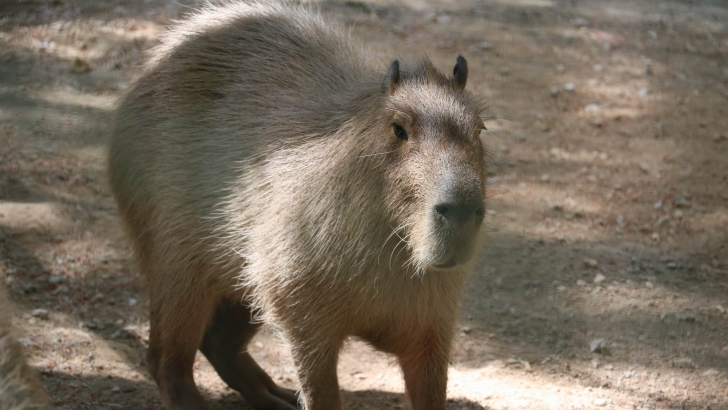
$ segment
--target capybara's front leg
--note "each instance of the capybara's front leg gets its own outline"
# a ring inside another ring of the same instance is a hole
[[[407,402],[410,410],[446,410],[446,398],[448,363],[449,341],[444,341],[440,338],[428,338],[419,339],[406,353],[400,355],[399,360],[404,376]]]
[[[337,375],[337,364],[341,342],[316,344],[309,341],[304,342],[292,340],[293,355],[301,385],[301,396],[305,410],[341,410],[342,406]]]

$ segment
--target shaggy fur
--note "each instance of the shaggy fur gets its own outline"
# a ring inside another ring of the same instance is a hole
[[[27,366],[20,346],[16,340],[11,329],[10,320],[10,308],[4,297],[0,292],[0,410],[38,410],[46,408],[46,397],[34,371]]]
[[[208,7],[175,26],[154,53],[143,75],[119,105],[113,121],[109,155],[110,182],[142,269],[148,278],[152,304],[149,365],[168,406],[175,409],[205,408],[195,388],[191,369],[195,350],[200,346],[226,382],[262,408],[294,409],[290,395],[271,383],[250,358],[236,365],[222,357],[222,345],[236,355],[255,331],[241,328],[234,345],[222,332],[232,315],[230,301],[241,302],[246,309],[237,308],[240,327],[259,320],[273,324],[290,344],[301,383],[301,401],[308,410],[336,410],[341,408],[336,375],[337,352],[347,337],[356,336],[399,358],[404,374],[408,399],[415,410],[444,410],[449,351],[459,297],[479,242],[485,194],[485,150],[478,136],[482,126],[479,104],[464,90],[468,64],[460,58],[451,78],[442,74],[425,58],[402,58],[392,63],[374,59],[341,28],[326,23],[318,13],[298,5],[242,2]],[[437,201],[467,203],[463,225],[452,224]],[[248,388],[256,374],[262,380],[256,389]],[[457,266],[440,270],[448,260]]]

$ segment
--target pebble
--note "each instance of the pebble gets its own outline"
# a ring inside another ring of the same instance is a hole
[[[594,339],[590,344],[590,351],[593,353],[606,353],[607,349],[607,345],[604,339]]]
[[[588,20],[585,19],[581,17],[579,17],[571,20],[571,24],[576,27],[583,27],[588,25],[589,24]]]
[[[719,370],[713,369],[712,368],[707,370],[701,375],[710,377],[711,376],[716,376],[720,374]]]
[[[599,284],[605,281],[606,279],[606,277],[602,274],[600,273],[595,276],[594,281],[595,284]]]
[[[680,358],[672,360],[672,366],[678,368],[695,368],[696,366],[694,362],[691,359],[687,358]]]
[[[478,43],[478,44],[471,47],[471,49],[476,50],[486,51],[491,49],[492,47],[493,46],[489,43],[484,41],[485,42]]]
[[[560,91],[558,87],[553,86],[551,87],[550,88],[550,93],[551,97],[555,98],[559,95]]]
[[[678,194],[673,197],[673,205],[677,208],[690,208],[692,205],[691,201],[684,196]]]
[[[598,266],[598,261],[595,261],[597,260],[590,258],[588,258],[583,261],[585,267],[592,268],[597,268]]]
[[[56,275],[50,275],[48,279],[49,283],[54,284],[60,284],[66,282],[66,278],[62,276]]]
[[[36,309],[31,312],[31,316],[40,319],[44,320],[48,320],[49,318],[49,311],[45,309],[39,308],[40,309]]]
[[[642,97],[647,97],[649,94],[649,90],[646,88],[641,88],[638,93],[639,96]]]
[[[557,290],[561,292],[566,291],[567,288],[565,286],[561,285],[562,286],[558,286],[557,289]]]
[[[589,103],[591,104],[587,104],[584,108],[584,111],[589,112],[594,112],[599,111],[600,108],[598,104],[593,103]]]
[[[717,305],[716,308],[721,314],[725,314],[726,312],[726,308],[725,308],[721,305]]]
[[[472,332],[472,328],[466,326],[461,329],[462,333],[466,334],[470,334]]]
[[[607,405],[607,401],[605,399],[599,398],[594,401],[594,405],[597,406],[602,407]]]
[[[653,289],[654,288],[654,284],[650,281],[646,281],[648,282],[645,282],[645,286],[650,289]]]
[[[569,92],[573,92],[575,91],[575,87],[574,83],[566,83],[563,88],[563,90]]]
[[[542,182],[549,182],[550,180],[550,176],[547,174],[542,174],[540,178]]]
[[[653,75],[653,71],[652,66],[650,63],[646,63],[644,71],[645,75]]]
[[[577,280],[577,285],[580,286],[585,286],[586,284],[587,283],[583,280]]]
[[[657,201],[653,206],[654,209],[657,210],[661,209],[663,206],[662,201]]]
[[[506,66],[505,67],[501,67],[499,70],[499,73],[502,75],[509,75],[511,72],[511,68]]]
[[[84,60],[80,58],[76,58],[70,67],[68,71],[72,74],[85,74],[93,70],[88,63]]]
[[[138,304],[138,300],[134,298],[130,298],[129,300],[128,298],[128,305],[130,306],[134,306]]]
[[[602,71],[603,67],[601,64],[596,64],[593,66],[593,70],[596,72],[598,72]]]

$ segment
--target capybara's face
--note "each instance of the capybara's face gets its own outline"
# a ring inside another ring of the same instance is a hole
[[[390,135],[386,136],[394,142],[396,152],[388,172],[388,204],[400,229],[398,233],[408,243],[411,256],[410,262],[420,273],[432,268],[440,270],[455,269],[471,262],[485,214],[486,152],[479,135],[484,128],[479,106],[464,90],[467,73],[466,62],[460,57],[452,78],[446,78],[440,74],[428,70],[410,79],[398,78],[395,87],[390,86],[388,116]]]

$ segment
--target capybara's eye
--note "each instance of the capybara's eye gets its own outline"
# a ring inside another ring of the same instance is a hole
[[[404,140],[408,140],[408,136],[406,131],[403,127],[393,123],[393,127],[394,133],[396,137]]]

